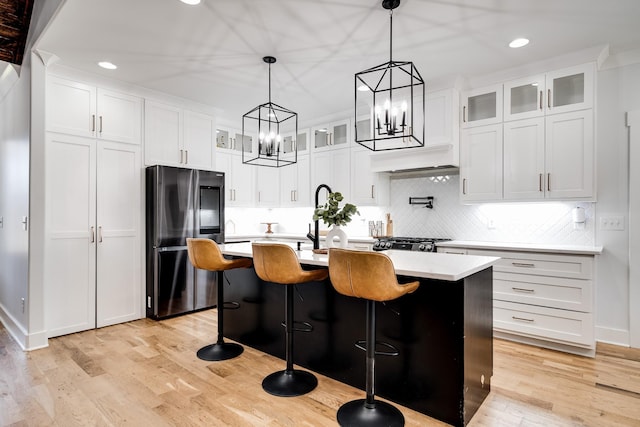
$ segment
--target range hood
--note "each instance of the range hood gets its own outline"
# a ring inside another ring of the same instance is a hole
[[[371,153],[371,170],[374,172],[386,172],[395,173],[440,171],[447,170],[457,173],[459,165],[459,153],[457,144],[443,144],[404,149],[375,152]]]

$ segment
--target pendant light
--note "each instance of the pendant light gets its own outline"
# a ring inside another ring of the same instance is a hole
[[[271,64],[276,63],[276,58],[272,56],[264,56],[263,61],[268,64],[269,74],[269,101],[254,108],[242,116],[242,162],[246,164],[271,167],[281,167],[297,163],[297,151],[296,140],[298,131],[297,122],[297,113],[271,102]],[[257,144],[252,143],[255,139]]]
[[[392,48],[393,10],[399,6],[401,0],[382,0],[382,8],[389,10],[390,31],[389,42],[389,61],[355,74],[355,142],[374,151],[392,150],[419,147],[424,145],[425,133],[425,87],[424,82],[413,62],[392,60]]]

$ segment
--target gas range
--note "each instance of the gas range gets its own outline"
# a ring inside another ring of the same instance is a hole
[[[381,251],[389,249],[429,252],[435,252],[436,248],[435,243],[444,241],[448,241],[452,239],[440,238],[405,237],[386,237],[377,239],[373,246],[373,251]]]

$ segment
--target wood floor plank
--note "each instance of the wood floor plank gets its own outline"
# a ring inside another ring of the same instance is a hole
[[[216,338],[216,310],[206,311],[161,321],[146,319],[51,339],[47,348],[25,353],[12,340],[5,329],[0,325],[0,426],[177,426],[300,427],[337,426],[335,414],[342,403],[364,397],[364,392],[320,375],[318,387],[307,395],[293,398],[281,398],[267,394],[261,387],[262,380],[268,373],[284,369],[284,361],[247,347],[240,357],[222,362],[206,362],[197,358],[196,351]],[[492,391],[471,421],[469,427],[557,426],[640,427],[640,351],[598,343],[596,358],[587,358],[496,339],[494,343],[494,374],[491,381]],[[442,427],[446,424],[400,406],[409,427]]]

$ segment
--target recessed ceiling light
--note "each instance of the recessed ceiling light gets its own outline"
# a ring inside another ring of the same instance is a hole
[[[515,39],[509,43],[509,47],[513,48],[517,48],[522,47],[528,44],[529,42],[529,40],[525,38],[518,38],[516,39]]]
[[[200,3],[202,1],[200,0],[179,0],[182,2],[188,5],[196,5]]]
[[[102,62],[98,62],[98,65],[103,68],[106,69],[113,70],[117,69],[117,66],[114,64],[108,61],[100,61]]]

